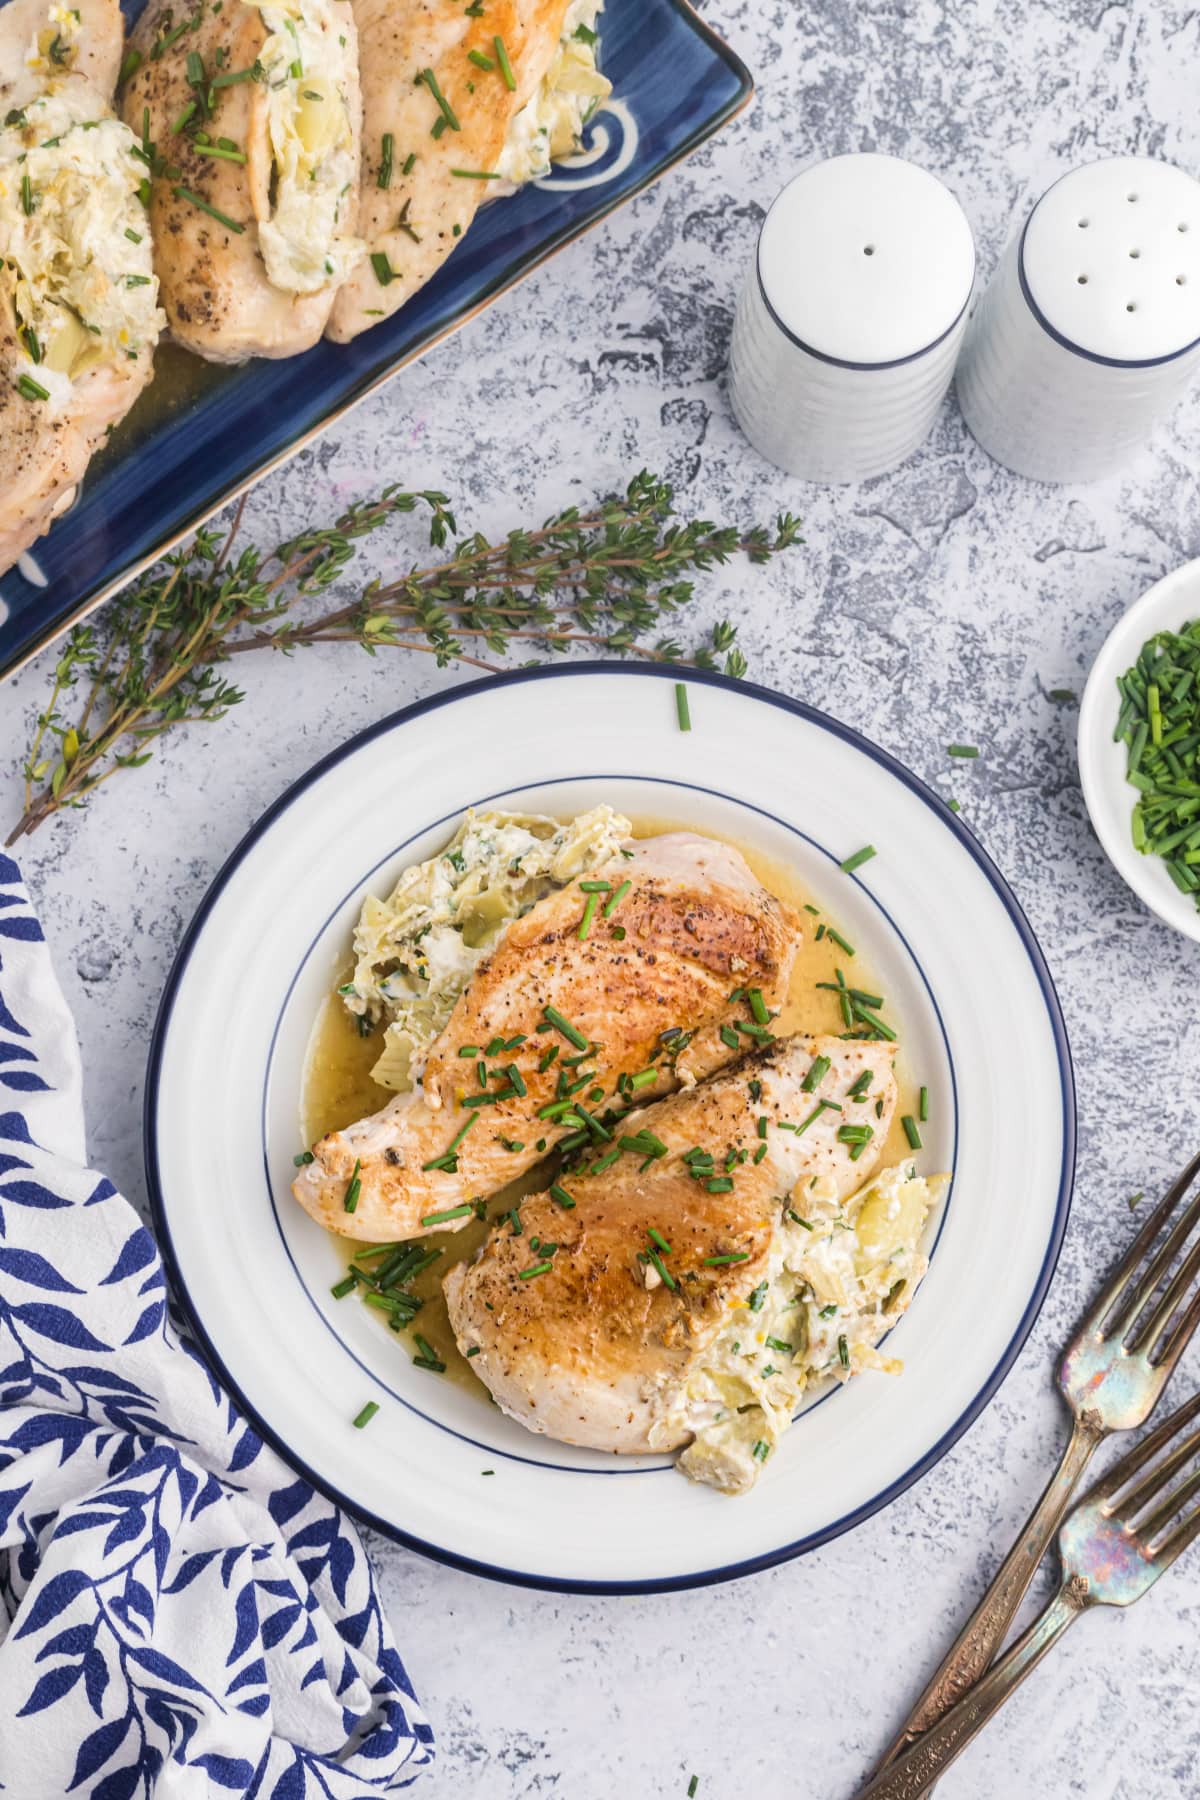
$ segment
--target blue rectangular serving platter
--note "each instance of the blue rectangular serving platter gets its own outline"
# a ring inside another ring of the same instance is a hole
[[[613,100],[589,124],[583,157],[514,196],[488,205],[438,275],[396,315],[345,347],[324,343],[299,358],[220,370],[169,346],[159,356],[155,380],[90,469],[76,502],[15,568],[0,578],[0,678],[11,673],[337,417],[532,271],[549,256],[658,178],[742,108],[754,89],[746,67],[682,0],[609,0],[602,18],[602,65],[614,88]],[[127,17],[135,18],[145,0],[122,0]]]

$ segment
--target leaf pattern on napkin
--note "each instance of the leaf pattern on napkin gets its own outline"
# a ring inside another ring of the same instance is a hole
[[[169,1315],[166,1279],[153,1238],[110,1182],[85,1167],[80,1072],[74,1029],[14,862],[0,853],[0,1718],[0,1792],[29,1800],[133,1800],[157,1790],[294,1800],[358,1800],[404,1790],[433,1759],[433,1734],[411,1690],[356,1531],[338,1510],[285,1466],[223,1392],[194,1343]]]

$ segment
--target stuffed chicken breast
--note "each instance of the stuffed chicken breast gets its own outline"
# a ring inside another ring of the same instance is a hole
[[[109,113],[105,97],[82,76],[69,73],[4,117],[0,132],[0,572],[41,535],[69,501],[95,449],[128,410],[151,377],[153,352],[162,326],[146,214],[139,192],[144,173],[131,132]],[[72,52],[98,70],[113,62],[111,45],[78,37]],[[52,22],[36,33],[39,45]]]
[[[443,1285],[458,1346],[504,1411],[531,1430],[579,1445],[622,1453],[685,1448],[682,1471],[730,1493],[750,1487],[777,1443],[809,1378],[889,1365],[873,1348],[909,1300],[925,1266],[917,1244],[937,1189],[906,1167],[871,1179],[896,1103],[892,1045],[831,1038],[783,1040],[624,1120],[615,1147],[562,1174],[547,1192],[527,1198],[492,1231],[476,1261],[452,1268]]]
[[[437,0],[353,0],[360,38],[364,109],[361,232],[368,252],[335,299],[328,335],[344,343],[393,313],[432,276],[466,232],[482,202],[548,170],[551,156],[567,153],[591,108],[609,87],[595,67],[595,0],[489,0],[485,7],[450,7]]]
[[[321,1224],[344,1235],[373,1240],[403,1238],[466,1221],[474,1197],[497,1191],[523,1174],[555,1143],[614,1142],[618,1118],[641,1100],[701,1078],[767,1033],[761,1022],[782,1004],[801,932],[796,916],[761,885],[736,850],[702,837],[680,832],[628,843],[506,924],[481,960],[474,961],[448,1019],[411,1069],[420,1084],[372,1116],[317,1142],[294,1184],[295,1197]],[[412,934],[425,961],[415,976],[427,993],[436,966],[458,959],[463,941],[428,918]],[[404,942],[394,938],[382,960],[406,982]],[[498,878],[513,865],[514,847],[499,827]],[[471,890],[477,907],[496,901],[496,888]],[[449,855],[469,875],[467,852],[457,841]]]
[[[361,119],[355,23],[348,0],[232,0],[202,7],[191,22],[179,22],[167,0],[151,0],[131,39],[140,61],[124,84],[122,115],[144,141],[152,192],[150,211],[163,304],[172,336],[208,360],[223,362],[297,354],[320,339],[337,291],[361,251],[356,234]]]

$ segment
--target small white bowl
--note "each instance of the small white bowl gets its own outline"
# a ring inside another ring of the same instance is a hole
[[[1131,819],[1137,791],[1125,780],[1127,745],[1112,740],[1121,704],[1116,680],[1134,664],[1145,642],[1161,630],[1177,630],[1200,615],[1200,558],[1180,566],[1152,586],[1127,611],[1109,635],[1096,658],[1084,692],[1079,716],[1078,754],[1083,793],[1094,828],[1111,862],[1127,883],[1153,912],[1184,935],[1200,943],[1200,913],[1193,897],[1178,890],[1160,857],[1138,852],[1132,842]]]

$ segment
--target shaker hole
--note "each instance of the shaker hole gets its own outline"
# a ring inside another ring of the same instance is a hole
[[[1136,309],[1136,303],[1131,302],[1126,304],[1126,312],[1133,313]]]
[[[863,250],[863,254],[867,256],[872,256],[875,252],[875,247],[872,243],[864,246]]]
[[[1140,256],[1140,250],[1135,248],[1130,250],[1128,254],[1131,259],[1138,259]]]
[[[1187,233],[1189,226],[1187,222],[1180,222],[1177,227],[1177,230],[1181,233]]]
[[[1088,228],[1090,222],[1086,217],[1078,220],[1078,229],[1084,229]]]
[[[1078,285],[1086,285],[1089,279],[1086,274],[1080,274],[1077,278]]]
[[[1136,192],[1127,193],[1127,201],[1130,203],[1136,203],[1138,196]]]
[[[1181,286],[1186,285],[1187,278],[1185,274],[1181,274],[1176,277],[1176,284]]]

